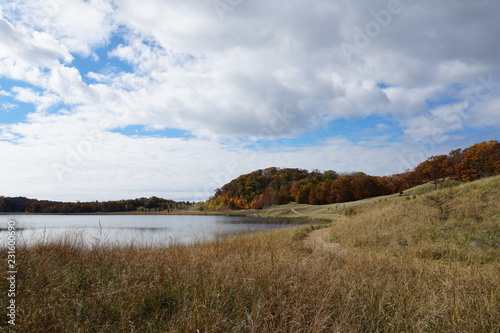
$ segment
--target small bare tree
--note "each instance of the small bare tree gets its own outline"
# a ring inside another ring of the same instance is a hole
[[[449,215],[452,211],[454,211],[453,205],[449,202],[452,198],[451,194],[447,196],[430,195],[426,196],[424,200],[424,204],[431,207],[435,208],[438,210],[438,214],[437,218],[444,220],[448,219]]]

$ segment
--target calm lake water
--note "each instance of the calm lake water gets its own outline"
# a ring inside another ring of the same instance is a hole
[[[57,241],[68,237],[73,241],[82,241],[88,245],[105,244],[118,246],[131,244],[138,245],[168,245],[174,243],[188,244],[205,241],[210,241],[231,235],[289,227],[308,222],[283,219],[270,219],[251,217],[204,216],[156,215],[0,215],[0,246],[7,246],[7,229],[9,221],[15,221],[17,245]]]

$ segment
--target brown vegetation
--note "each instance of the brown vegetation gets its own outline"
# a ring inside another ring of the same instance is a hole
[[[319,248],[309,245],[306,235],[317,228],[305,227],[248,235],[191,246],[110,248],[96,243],[92,249],[87,249],[74,238],[63,242],[18,249],[18,332],[439,332],[498,332],[500,323],[499,303],[500,299],[499,260],[500,176],[453,188],[449,201],[456,207],[446,219],[435,218],[436,209],[424,204],[424,196],[404,197],[356,206],[356,214],[339,218],[325,236],[329,242],[339,243],[343,250],[339,255],[338,246]],[[436,196],[447,196],[450,188],[431,193]],[[5,296],[7,285],[5,279],[0,284],[0,293]],[[1,322],[0,330],[8,332],[7,323]],[[5,309],[5,301],[2,297],[0,307]]]

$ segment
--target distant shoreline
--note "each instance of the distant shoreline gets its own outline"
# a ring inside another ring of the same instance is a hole
[[[194,215],[198,216],[201,215],[224,216],[247,216],[247,214],[244,214],[240,211],[223,210],[219,211],[210,211],[188,210],[177,210],[169,212],[163,211],[137,211],[115,212],[102,212],[80,213],[44,213],[22,212],[0,212],[0,215],[69,215],[133,215]]]

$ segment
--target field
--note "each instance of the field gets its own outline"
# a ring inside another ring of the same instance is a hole
[[[0,331],[33,332],[442,332],[500,332],[500,176],[433,191],[425,186],[387,197],[373,198],[363,202],[324,206],[288,205],[248,213],[266,216],[285,216],[331,219],[330,223],[241,236],[190,246],[111,248],[97,242],[93,248],[87,249],[75,239],[18,250],[17,325],[14,330],[2,319]],[[1,308],[6,309],[7,283],[4,278],[0,284]],[[2,261],[5,262],[6,249],[2,249]]]

